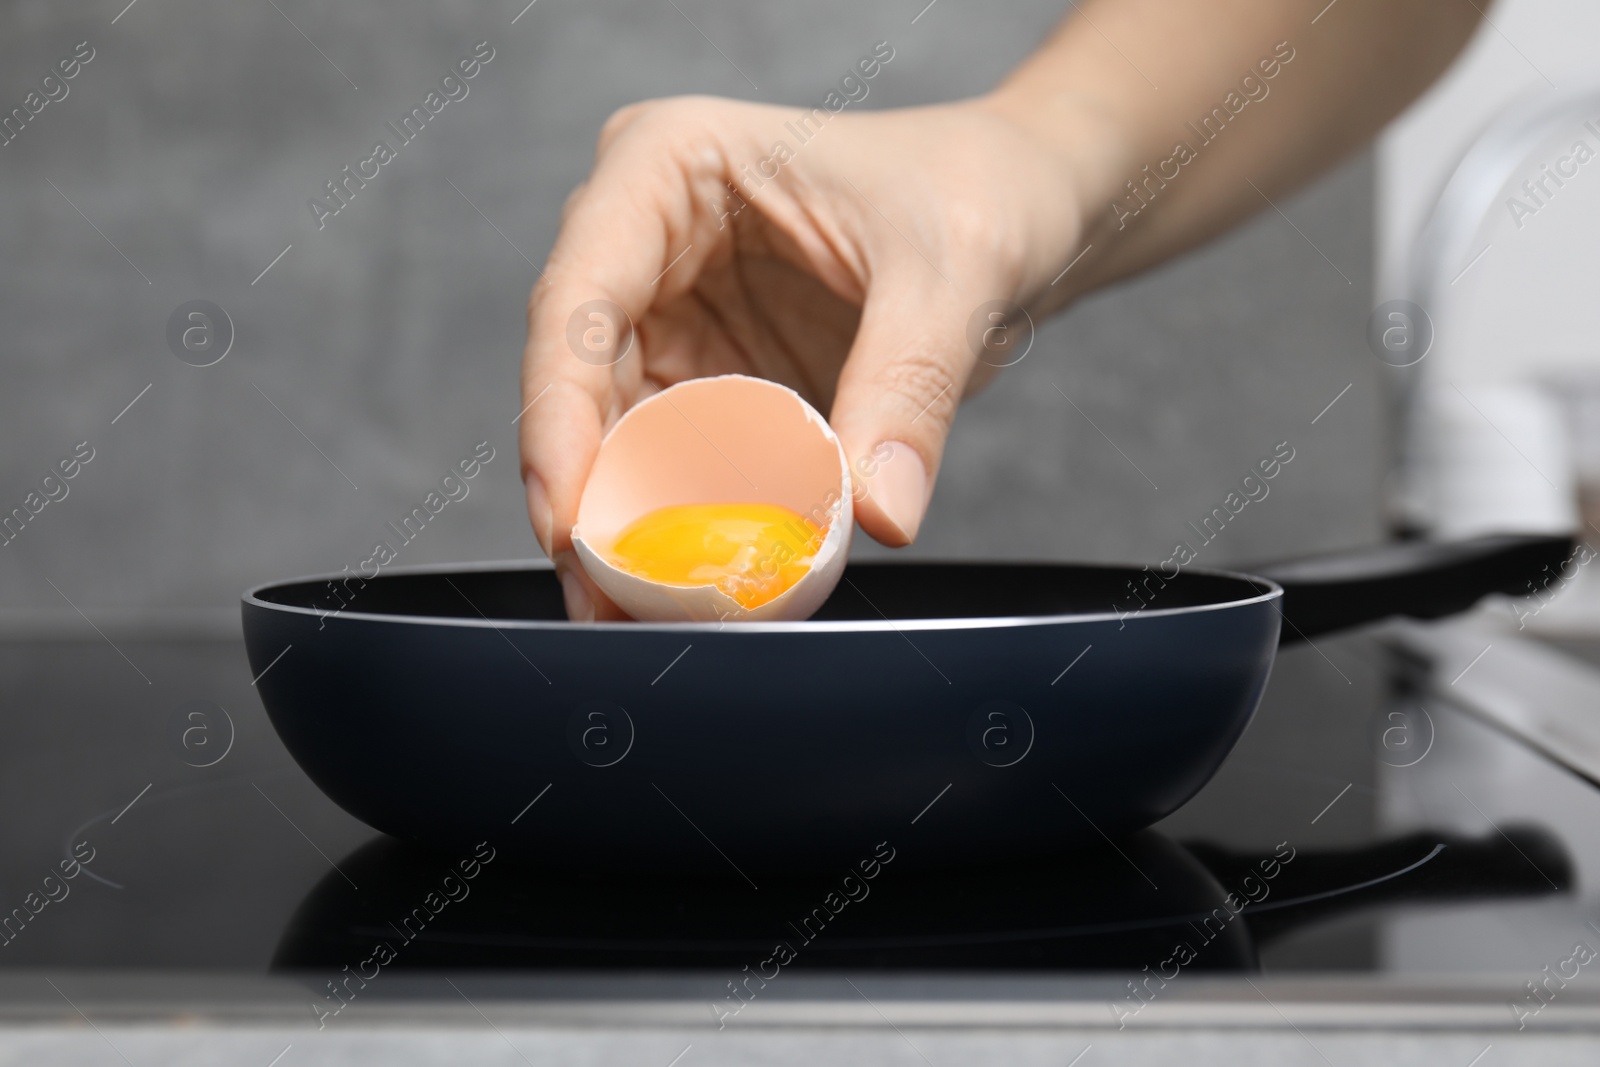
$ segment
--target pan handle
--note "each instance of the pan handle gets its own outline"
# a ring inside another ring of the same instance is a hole
[[[1575,554],[1575,538],[1556,535],[1506,534],[1444,542],[1404,541],[1254,567],[1252,572],[1280,583],[1286,592],[1282,605],[1285,621],[1280,642],[1286,644],[1396,615],[1436,618],[1462,612],[1488,594],[1527,595],[1551,585]]]

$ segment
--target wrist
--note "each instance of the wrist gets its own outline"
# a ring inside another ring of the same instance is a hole
[[[1053,193],[1070,201],[1077,218],[1077,240],[1054,253],[1060,261],[1043,284],[1050,290],[1043,302],[1046,310],[1056,310],[1101,284],[1095,266],[1109,248],[1116,227],[1112,206],[1121,191],[1135,153],[1127,135],[1128,123],[1097,97],[1072,91],[1039,91],[1039,86],[1009,81],[971,102],[975,108],[1018,129],[1049,160],[1063,187]],[[1071,272],[1061,275],[1070,262]]]

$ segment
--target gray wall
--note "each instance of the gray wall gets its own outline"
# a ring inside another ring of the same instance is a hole
[[[1064,5],[1038,0],[1008,5],[1003,19],[967,0],[943,0],[911,25],[923,1],[746,5],[723,0],[678,0],[678,5],[760,88],[755,91],[667,0],[541,0],[512,25],[520,0],[338,3],[140,0],[113,24],[124,0],[75,5],[17,0],[0,12],[0,107],[15,107],[54,62],[88,39],[97,55],[0,155],[0,505],[9,510],[79,440],[92,441],[96,459],[0,555],[0,608],[13,620],[76,619],[62,593],[98,621],[190,609],[228,610],[246,584],[352,564],[477,441],[487,437],[499,452],[464,502],[452,505],[402,555],[400,563],[537,555],[525,518],[513,433],[525,294],[553,237],[563,196],[585,173],[597,127],[615,106],[650,95],[705,92],[808,105],[879,38],[892,42],[897,56],[872,85],[869,107],[955,98],[988,87],[1053,25]],[[963,413],[918,555],[1158,560],[1276,441],[1291,441],[1297,458],[1202,556],[1210,564],[1273,556],[1375,537],[1381,455],[1373,363],[1361,338],[1370,299],[1371,172],[1362,160],[1281,205],[1316,248],[1273,211],[1204,252],[1084,304],[1041,330],[1031,354]],[[483,38],[497,51],[464,100],[452,104],[320,233],[305,203]],[[222,363],[195,369],[169,353],[164,331],[172,309],[196,297],[218,302],[232,317],[238,338]],[[1350,382],[1355,387],[1314,427],[1310,420]],[[254,286],[251,281],[290,243],[293,248]]]

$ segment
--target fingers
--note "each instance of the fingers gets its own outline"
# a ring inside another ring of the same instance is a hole
[[[648,311],[667,258],[671,235],[685,224],[686,197],[673,198],[674,176],[660,154],[629,147],[629,128],[613,132],[593,175],[569,203],[561,230],[542,278],[530,297],[528,335],[523,361],[520,439],[529,517],[541,545],[562,574],[569,612],[575,618],[609,610],[571,556],[571,534],[581,495],[607,423],[619,413],[619,384],[639,378],[640,356],[634,326]]]
[[[855,486],[855,515],[863,529],[882,544],[898,547],[914,541],[925,513],[953,416],[970,376],[974,359],[964,336],[968,311],[982,300],[966,298],[920,263],[912,263],[874,280],[851,351],[841,373],[830,421],[847,453]]]
[[[622,615],[582,572],[571,545],[570,530],[576,516],[577,501],[598,450],[603,424],[593,397],[569,380],[558,378],[549,382],[523,420],[524,476],[530,520],[543,548],[554,562],[562,586],[568,617],[575,621],[591,621],[597,618],[616,618]],[[561,504],[562,525],[556,526],[556,512],[547,485],[564,486]],[[540,457],[538,469],[527,461],[534,456]]]
[[[528,337],[523,360],[523,413],[521,431],[524,478],[537,478],[545,507],[535,508],[540,496],[530,492],[530,518],[547,554],[564,550],[577,507],[577,499],[597,448],[601,429],[613,412],[619,375],[628,371],[617,366],[631,356],[637,364],[635,325],[649,307],[652,277],[661,270],[662,222],[642,204],[619,205],[604,184],[595,180],[576,205],[554,248],[544,280],[536,286],[530,301]]]

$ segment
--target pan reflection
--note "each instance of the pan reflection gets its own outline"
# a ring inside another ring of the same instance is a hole
[[[333,1014],[345,1000],[381,992],[382,974],[392,970],[463,969],[532,970],[725,970],[734,995],[752,995],[790,970],[992,970],[1132,973],[1145,989],[1191,970],[1256,971],[1259,946],[1290,930],[1355,910],[1434,901],[1536,896],[1571,890],[1573,865],[1557,840],[1541,829],[1511,827],[1482,838],[1422,832],[1348,850],[1297,851],[1287,843],[1252,853],[1178,841],[1148,830],[1105,848],[1029,862],[931,874],[902,864],[889,844],[864,850],[862,867],[831,879],[763,880],[758,892],[738,878],[578,877],[522,865],[484,845],[456,857],[378,836],[341,861],[338,867],[363,889],[355,894],[343,874],[330,873],[309,892],[280,938],[273,969],[307,971]]]

